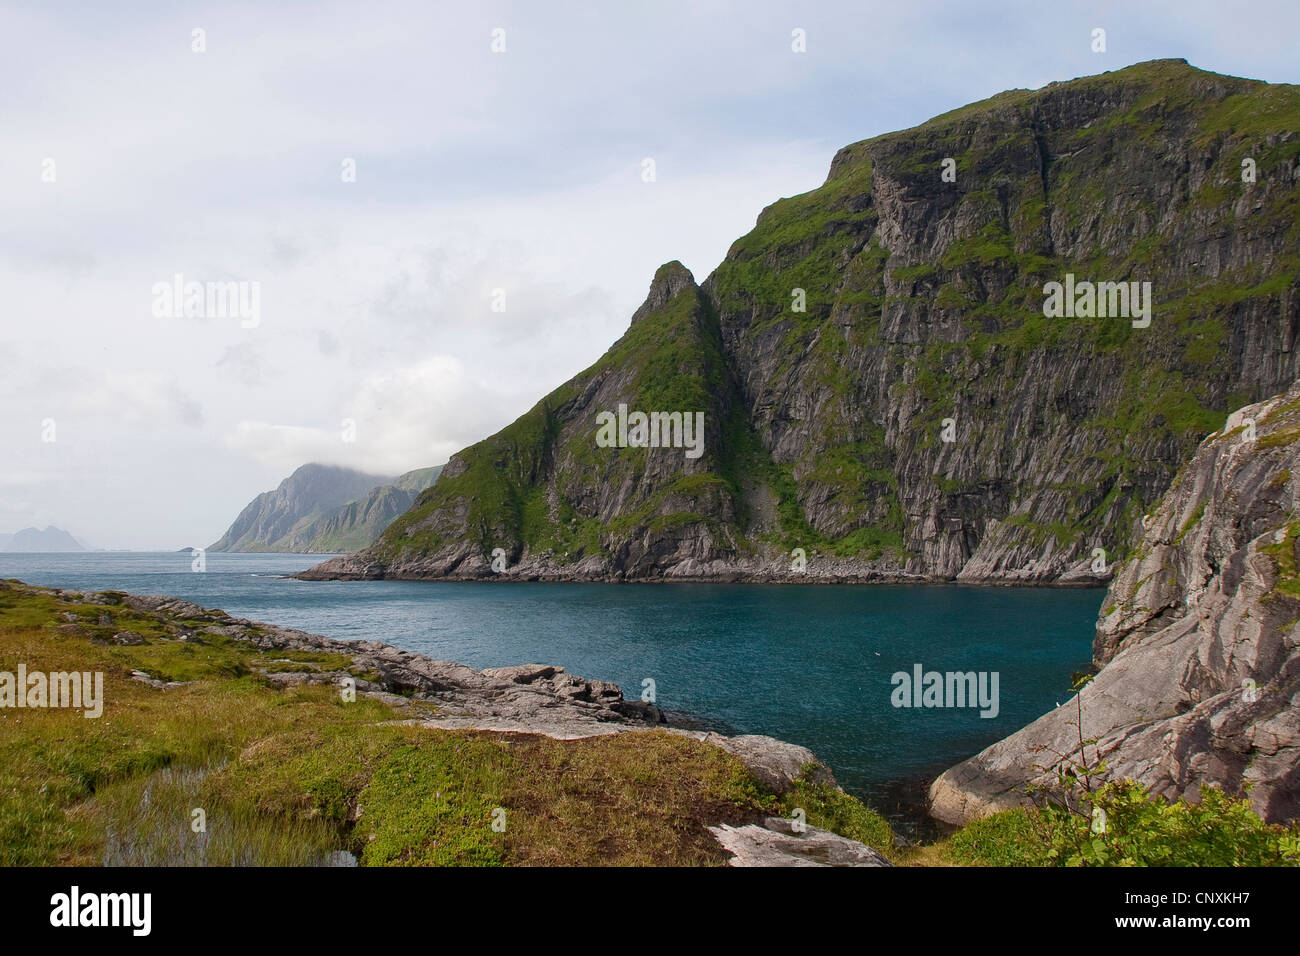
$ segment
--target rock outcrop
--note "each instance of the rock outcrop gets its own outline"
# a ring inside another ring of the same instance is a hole
[[[695,734],[700,739],[719,747],[739,758],[756,778],[775,793],[785,793],[800,779],[813,783],[825,783],[834,785],[835,781],[828,768],[823,765],[808,748],[760,735],[741,735],[729,737],[714,733]]]
[[[702,284],[678,262],[661,267],[626,333],[598,362],[547,396],[513,425],[452,457],[442,478],[369,548],[303,574],[307,578],[918,580],[1098,584],[1129,543],[1128,528],[1160,498],[1179,466],[1234,407],[1275,394],[1300,375],[1300,132],[1300,88],[1211,74],[1171,59],[996,97],[839,151],[821,188],[770,205]],[[633,419],[613,448],[598,441],[601,414],[703,414],[704,443],[695,457],[670,440],[645,448]],[[1125,283],[1132,301],[1104,291],[1108,315],[1045,316],[1048,283]]]
[[[178,599],[158,596],[123,595],[122,601],[134,610],[158,616],[178,627],[177,636],[195,641],[211,634],[248,642],[263,650],[297,650],[344,655],[372,678],[354,679],[356,692],[381,694],[387,702],[403,707],[417,705],[418,720],[431,726],[538,733],[566,739],[615,732],[628,725],[654,726],[666,722],[663,713],[654,705],[625,701],[618,685],[567,675],[562,667],[531,666],[481,671],[456,663],[437,660],[375,641],[344,642],[285,627],[238,618]],[[288,672],[268,672],[268,680],[286,686],[301,682],[338,684],[351,676],[348,671]]]
[[[1247,797],[1266,822],[1300,818],[1300,490],[1300,381],[1281,396],[1233,412],[1222,429],[1205,440],[1158,506],[1134,528],[1139,542],[1133,557],[1118,570],[1105,600],[1094,643],[1096,677],[1077,697],[944,774],[931,786],[932,814],[953,824],[1026,801],[1026,785],[1052,785],[1051,769],[1082,762],[1080,740],[1097,739],[1085,749],[1089,765],[1103,755],[1111,778],[1133,778],[1163,797],[1196,799],[1202,784]]]
[[[875,850],[857,841],[811,826],[796,828],[793,820],[768,816],[761,825],[753,824],[737,827],[724,824],[708,829],[731,855],[728,865],[735,867],[890,867],[888,860]]]

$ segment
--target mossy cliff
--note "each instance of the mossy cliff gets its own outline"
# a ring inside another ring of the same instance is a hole
[[[1211,74],[1170,59],[1028,91],[1013,91],[839,151],[821,188],[771,205],[702,285],[677,262],[661,267],[626,333],[601,360],[548,395],[510,427],[454,456],[441,478],[367,550],[308,572],[313,577],[752,578],[793,580],[907,578],[1085,583],[1104,579],[1181,464],[1231,409],[1284,390],[1300,373],[1296,342],[1300,313],[1300,88]],[[704,412],[706,442],[698,459],[677,448],[599,447],[597,415],[622,405],[645,412]],[[1122,317],[1045,318],[1044,286],[1071,274],[1079,281],[1151,283],[1150,325]]]

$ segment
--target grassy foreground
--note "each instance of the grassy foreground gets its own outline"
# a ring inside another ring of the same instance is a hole
[[[739,824],[804,808],[809,823],[862,839],[888,855],[895,855],[889,824],[851,797],[826,785],[802,784],[781,798],[761,787],[737,758],[693,739],[657,730],[565,741],[530,735],[442,731],[406,724],[427,702],[399,708],[363,695],[346,704],[337,688],[321,684],[279,688],[262,676],[264,671],[357,669],[338,655],[258,649],[245,642],[211,635],[181,641],[164,623],[119,604],[86,605],[0,583],[0,672],[102,671],[104,678],[104,713],[95,720],[69,709],[0,709],[0,862],[7,865],[102,864],[314,865],[328,863],[334,850],[350,850],[363,865],[704,865],[725,863],[726,856],[704,827],[724,822]],[[160,690],[131,677],[132,670],[184,685]],[[111,638],[124,630],[143,636],[144,644],[115,645]]]
[[[1267,827],[1242,802],[1208,790],[1198,804],[1153,802],[1136,784],[1117,782],[1097,797],[1109,817],[1107,832],[1092,833],[1088,818],[1050,807],[997,813],[933,844],[901,848],[884,818],[835,787],[801,780],[783,796],[768,791],[736,757],[688,737],[654,729],[564,742],[538,735],[434,730],[409,721],[436,712],[429,701],[411,700],[404,706],[361,694],[350,703],[330,684],[281,685],[266,678],[266,672],[341,670],[372,679],[344,655],[257,647],[216,633],[192,634],[157,616],[135,613],[110,591],[99,605],[61,600],[56,593],[0,580],[0,673],[103,672],[103,716],[90,720],[74,709],[0,707],[0,865],[327,865],[346,849],[363,865],[720,865],[727,858],[705,827],[804,812],[808,823],[866,843],[897,864],[955,866],[1300,865],[1300,825]],[[133,670],[180,686],[156,687],[131,677]],[[113,643],[126,630],[144,643]]]

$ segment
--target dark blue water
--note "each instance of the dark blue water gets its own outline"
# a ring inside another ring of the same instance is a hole
[[[654,679],[659,706],[693,713],[733,733],[764,733],[808,746],[830,765],[843,786],[885,809],[910,802],[932,776],[1038,717],[1067,698],[1071,674],[1086,667],[1102,590],[1023,589],[946,586],[787,586],[684,584],[644,585],[495,583],[303,582],[279,577],[321,561],[321,556],[208,554],[206,573],[192,573],[189,554],[110,553],[26,555],[0,553],[0,575],[48,586],[169,594],[232,613],[344,639],[374,639],[479,668],[529,662],[558,664],[581,676],[618,682],[629,698],[640,697],[644,678]],[[999,672],[999,715],[982,719],[975,708],[904,709],[891,706],[891,675],[918,663],[927,670]]]

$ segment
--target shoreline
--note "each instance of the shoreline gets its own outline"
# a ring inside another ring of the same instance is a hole
[[[69,813],[89,803],[102,815],[103,837],[65,828],[60,847],[30,852],[30,859],[48,866],[75,858],[82,865],[316,865],[345,851],[362,864],[590,865],[596,862],[749,865],[891,865],[901,848],[887,822],[838,786],[830,769],[807,747],[757,734],[722,735],[677,712],[670,717],[652,703],[626,699],[618,684],[579,677],[555,665],[524,664],[480,670],[378,641],[347,641],[234,615],[175,597],[40,586],[6,578],[0,585],[6,645],[51,674],[74,654],[80,667],[100,675],[112,707],[83,715],[80,701],[50,704],[50,717],[32,724],[6,722],[7,734],[38,755],[54,750],[48,772],[58,778],[69,746],[84,765],[88,747],[113,786],[74,788],[60,809]],[[191,818],[171,805],[220,813],[228,842],[176,840],[167,827]],[[199,729],[177,744],[160,712]],[[45,786],[30,785],[20,798],[44,806]],[[126,774],[120,769],[122,746],[141,758]],[[119,739],[85,723],[85,716],[102,718]],[[647,812],[630,821],[618,808],[633,804]],[[801,812],[808,827],[791,832],[790,817]],[[587,839],[556,838],[586,826]],[[158,761],[159,734],[171,745]],[[113,835],[135,833],[129,846]]]
[[[855,582],[840,580],[763,580],[702,579],[692,580],[669,578],[638,579],[576,580],[542,579],[493,575],[488,577],[406,579],[396,578],[367,578],[355,580],[390,580],[459,583],[608,584],[683,584],[698,588],[702,585],[731,584],[818,584],[829,587],[859,583],[889,585],[900,587],[924,584],[932,587],[968,590],[974,588],[1061,587],[1077,590],[1089,585],[1076,582],[1067,584],[999,581],[961,582],[948,579],[916,578]],[[933,762],[924,781],[916,772],[878,781],[871,785],[848,785],[848,792],[862,800],[884,800],[889,806],[879,810],[901,831],[930,833],[934,823],[929,814],[928,787],[943,772],[975,752],[956,753],[950,759]],[[706,709],[691,711],[674,709],[666,714],[668,726],[680,729],[713,732],[727,736],[778,733],[761,725],[742,728],[714,716]],[[231,557],[266,555],[281,555],[288,559],[308,556],[283,552],[220,552]],[[267,569],[260,576],[282,580],[295,580],[298,575]],[[170,594],[170,586],[163,580],[148,584],[150,592]],[[252,615],[275,628],[296,629],[294,625]],[[217,574],[242,576],[245,570],[214,570]],[[125,587],[127,593],[138,594],[142,581]],[[356,640],[385,640],[381,637],[336,639],[348,644]],[[817,741],[808,739],[803,742],[816,752]],[[548,662],[550,658],[543,649],[537,657]],[[93,584],[95,588],[112,587],[110,582]],[[530,660],[534,658],[512,657],[505,661]],[[329,631],[318,627],[310,629],[319,634]],[[411,591],[412,599],[419,600],[419,592]],[[188,602],[191,598],[180,597],[175,600]],[[66,590],[66,585],[51,585],[59,589]],[[716,593],[722,594],[727,589],[719,588]]]
[[[1111,577],[1045,578],[990,577],[962,579],[956,577],[879,573],[831,575],[810,573],[737,572],[732,574],[702,575],[691,574],[646,576],[545,574],[540,573],[514,574],[510,572],[425,576],[420,575],[339,573],[315,574],[315,566],[298,573],[267,572],[269,576],[304,581],[387,581],[437,583],[476,583],[609,584],[645,585],[690,584],[742,584],[794,586],[872,585],[1047,589],[1054,590],[1104,589],[1110,585]],[[204,551],[206,555],[298,557],[331,560],[349,557],[358,552]],[[176,551],[100,550],[84,552],[0,552],[8,556],[71,554],[85,555],[100,554],[168,555],[189,553],[191,549]]]
[[[282,578],[311,582],[373,582],[388,581],[406,583],[448,584],[455,583],[514,584],[524,583],[547,584],[671,585],[676,584],[760,585],[801,587],[832,586],[898,586],[953,587],[1061,590],[1104,590],[1110,582],[1013,581],[988,579],[966,581],[944,578],[812,578],[804,580],[775,579],[758,577],[701,577],[689,576],[664,578],[574,577],[443,576],[430,577],[337,575],[333,576],[307,576],[303,573],[277,575]]]
[[[959,578],[915,575],[855,574],[838,575],[794,574],[777,575],[760,573],[752,574],[628,576],[622,575],[574,575],[531,573],[513,575],[509,572],[427,576],[383,573],[371,574],[344,572],[316,572],[315,567],[301,572],[281,575],[286,578],[304,581],[390,581],[436,583],[507,583],[656,585],[681,584],[745,584],[791,586],[872,585],[1058,589],[1062,590],[1103,589],[1109,586],[1110,579],[1083,578],[1079,579],[979,578],[964,580]]]
[[[5,579],[6,584],[99,604],[94,598],[117,596],[127,605],[201,622],[227,624],[271,633],[295,647],[367,655],[378,652],[404,659],[403,671],[413,663],[450,667],[457,672],[499,677],[510,671],[531,668],[568,673],[564,665],[505,665],[484,670],[452,661],[446,661],[384,641],[336,638],[268,620],[254,620],[216,608],[195,604],[189,599],[168,594],[145,594],[115,589],[96,590],[33,584],[17,579]],[[807,751],[823,764],[815,746],[805,747],[756,730],[746,730],[711,714],[672,708],[648,708],[652,713],[642,714],[634,699],[625,698],[618,684],[584,677],[578,680],[598,686],[619,687],[621,701],[614,704],[619,716],[605,714],[580,732],[586,735],[633,730],[656,725],[674,732],[713,738],[764,738]],[[884,781],[873,787],[854,786],[845,791],[860,800],[884,799],[889,806],[875,809],[899,831],[911,837],[939,832],[943,828],[929,815],[928,784],[949,765],[941,760],[930,773],[912,773]],[[548,734],[547,720],[534,727],[517,726],[513,732]],[[836,768],[825,764],[833,776]],[[527,724],[529,717],[514,722]],[[577,728],[565,727],[566,735]],[[544,581],[532,583],[575,583]],[[285,580],[288,575],[271,575]],[[580,708],[588,705],[575,701]],[[633,581],[611,583],[646,583]],[[490,724],[495,719],[483,717]]]

